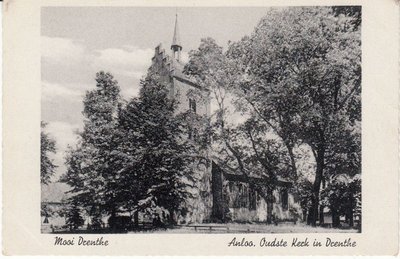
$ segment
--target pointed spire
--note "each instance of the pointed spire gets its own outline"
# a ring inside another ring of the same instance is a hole
[[[173,38],[171,48],[174,51],[180,51],[182,48],[180,41],[179,31],[178,20],[178,15],[176,12],[176,16],[175,25]]]

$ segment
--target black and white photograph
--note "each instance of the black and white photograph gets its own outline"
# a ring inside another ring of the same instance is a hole
[[[296,233],[363,233],[362,203],[362,125],[361,36],[363,7],[358,5],[330,6],[233,7],[172,7],[111,7],[91,6],[81,7],[43,6],[40,10],[40,67],[41,75],[40,168],[41,204],[37,211],[40,215],[40,232],[44,234],[147,234]]]

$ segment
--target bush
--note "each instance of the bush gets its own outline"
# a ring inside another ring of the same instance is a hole
[[[134,225],[131,217],[129,216],[111,216],[108,220],[109,227],[110,227],[112,231],[117,232],[126,232],[133,229]]]

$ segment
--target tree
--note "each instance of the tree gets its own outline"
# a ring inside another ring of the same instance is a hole
[[[361,25],[362,18],[361,17],[361,6],[333,6],[332,8],[335,15],[338,16],[342,15],[347,16],[353,17],[354,19],[352,22],[353,26],[354,24],[354,29],[358,30]]]
[[[51,182],[51,178],[54,174],[57,167],[54,163],[54,160],[50,158],[50,154],[56,152],[56,145],[55,140],[51,138],[49,134],[45,132],[45,128],[47,124],[46,122],[41,121],[41,155],[41,183],[43,184],[47,184]]]
[[[328,146],[325,158],[325,177],[322,185],[327,187],[323,189],[321,195],[323,198],[320,211],[325,206],[329,207],[332,215],[332,220],[334,227],[339,226],[339,216],[345,216],[349,221],[349,225],[353,227],[353,215],[356,214],[358,204],[357,200],[361,200],[361,186],[360,182],[361,168],[361,128],[359,122],[353,123],[346,122],[342,124],[338,120],[337,124],[338,128],[332,136],[334,145]]]
[[[312,182],[305,178],[299,178],[299,179],[296,183],[296,188],[297,194],[299,198],[300,206],[303,212],[303,221],[307,221],[311,218],[307,218],[307,214],[310,209],[312,206],[311,202],[312,200],[312,195],[313,191],[312,186],[313,186]],[[311,222],[307,222],[308,224]]]
[[[279,185],[279,181],[283,179],[288,179],[291,173],[291,169],[290,160],[282,142],[281,142],[269,132],[267,125],[251,116],[246,122],[237,126],[230,135],[229,144],[227,144],[228,148],[231,152],[230,156],[230,160],[235,160],[234,164],[238,165],[235,170],[241,172],[264,199],[267,205],[267,224],[271,224],[273,219],[273,203],[275,202],[274,193]],[[254,180],[251,176],[267,180],[265,185],[262,186]]]
[[[242,102],[252,108],[274,131],[282,140],[290,154],[297,143],[304,143],[310,146],[316,162],[315,178],[313,183],[312,204],[309,214],[311,224],[315,225],[318,218],[319,194],[324,177],[326,157],[327,153],[331,147],[340,145],[336,136],[342,125],[351,125],[360,119],[361,65],[360,30],[354,26],[354,18],[343,15],[336,16],[331,8],[325,7],[297,7],[295,8],[273,9],[260,21],[252,35],[230,45],[228,56],[236,66],[236,70],[239,77],[235,77],[236,91]],[[293,157],[291,154],[293,174],[296,170]]]
[[[80,134],[80,140],[76,147],[72,148],[68,151],[66,159],[67,171],[60,180],[72,186],[70,192],[74,194],[70,201],[78,206],[89,208],[88,212],[97,212],[92,216],[96,219],[101,213],[114,214],[118,205],[115,201],[115,190],[112,185],[118,176],[112,167],[112,153],[115,145],[114,136],[116,129],[116,122],[117,112],[120,102],[120,89],[117,82],[110,73],[106,73],[102,71],[96,74],[96,89],[87,92],[84,101],[84,107],[83,114],[85,118],[83,131]]]
[[[330,183],[327,188],[324,189],[321,194],[321,197],[326,204],[330,209],[332,216],[332,227],[340,227],[340,216],[345,216],[348,222],[349,226],[353,227],[354,223],[353,219],[355,214],[358,214],[360,209],[361,195],[361,184],[360,179],[357,174],[355,177],[351,178],[344,174],[340,175],[336,175],[336,178],[331,179]]]
[[[259,119],[256,113],[249,112],[238,102],[236,102],[237,109],[246,114],[247,120],[243,123],[231,123],[230,103],[229,102],[232,98],[232,86],[235,81],[235,66],[224,54],[221,47],[211,38],[202,39],[198,49],[189,53],[190,60],[185,67],[184,72],[200,85],[209,88],[212,94],[212,98],[216,101],[218,108],[213,115],[212,126],[214,152],[219,154],[219,163],[225,167],[229,168],[244,175],[249,182],[252,181],[250,175],[263,178],[269,181],[266,186],[261,186],[257,183],[251,183],[266,201],[267,205],[267,224],[272,223],[273,203],[274,202],[273,193],[278,184],[278,177],[290,177],[290,163],[286,154],[282,148],[282,144],[269,130],[270,126],[263,121]],[[235,95],[232,100],[237,101],[237,97]]]
[[[92,222],[100,222],[101,216],[108,213],[114,220],[119,212],[126,212],[133,213],[137,224],[139,210],[157,218],[161,214],[168,216],[171,223],[175,223],[174,213],[183,214],[190,204],[185,204],[189,198],[194,196],[193,191],[196,180],[194,170],[196,157],[202,145],[197,145],[187,138],[189,121],[197,118],[189,112],[181,114],[176,113],[177,101],[170,96],[168,85],[158,79],[157,74],[151,72],[141,83],[139,97],[134,98],[124,105],[119,96],[119,88],[117,83],[109,73],[100,72],[96,74],[97,89],[87,92],[84,102],[84,128],[80,135],[78,146],[69,149],[66,158],[67,171],[60,180],[72,186],[70,192],[75,195],[69,199],[70,203],[87,211],[92,218]]]
[[[170,98],[168,85],[163,84],[157,79],[157,75],[150,73],[142,82],[139,97],[131,100],[124,109],[120,111],[119,117],[120,139],[117,150],[119,161],[123,161],[120,172],[120,177],[117,183],[123,197],[129,197],[128,201],[124,207],[129,211],[133,210],[146,212],[151,215],[161,214],[168,215],[170,223],[174,223],[174,213],[182,213],[185,209],[184,202],[192,195],[188,188],[194,185],[194,170],[193,163],[195,159],[195,146],[187,137],[188,126],[185,118],[189,114],[176,114],[176,104],[175,98]]]
[[[81,211],[80,206],[76,203],[71,203],[68,209],[67,214],[66,223],[68,227],[69,227],[71,231],[77,229],[84,224],[84,220],[81,215]]]

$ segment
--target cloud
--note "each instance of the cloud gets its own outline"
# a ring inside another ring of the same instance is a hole
[[[89,89],[87,85],[81,88],[83,89],[77,89],[73,86],[69,84],[67,84],[51,83],[46,81],[42,81],[42,99],[45,100],[54,100],[54,98],[65,98],[70,100],[72,99],[76,99],[80,101],[81,101],[83,97],[85,92],[84,90]]]
[[[75,146],[78,140],[78,136],[75,131],[82,130],[83,126],[78,124],[72,124],[67,122],[59,121],[50,121],[47,125],[44,132],[47,132],[51,138],[55,140],[56,144],[56,153],[51,156],[57,166],[55,176],[54,174],[53,180],[56,180],[65,172],[66,168],[64,162],[65,157],[68,146]]]
[[[146,72],[151,63],[151,59],[154,53],[154,50],[150,48],[140,48],[136,46],[128,45],[124,45],[120,47],[112,48],[90,50],[85,46],[83,41],[76,40],[65,38],[41,36],[41,45],[42,57],[44,61],[52,64],[52,66],[66,67],[76,67],[88,72],[104,70],[115,74],[133,78],[140,79]]]
[[[87,52],[83,42],[66,38],[53,37],[41,36],[41,51],[42,57],[47,61],[54,63],[62,63],[67,64],[73,62],[73,63],[82,62],[86,57]]]
[[[140,48],[136,46],[125,45],[102,49],[92,49],[85,45],[84,41],[76,40],[65,38],[41,36],[42,65],[42,119],[48,122],[46,130],[56,141],[57,154],[52,156],[58,166],[55,179],[66,171],[64,163],[65,152],[68,145],[74,146],[77,141],[77,136],[74,131],[82,128],[82,112],[83,106],[82,101],[87,90],[95,89],[96,83],[94,79],[96,72],[102,70],[111,72],[119,82],[121,89],[121,94],[125,97],[131,97],[137,95],[139,88],[139,80],[146,72],[151,63],[151,59],[153,55],[153,49]]]
[[[52,136],[53,136],[56,141],[56,146],[57,150],[64,151],[66,150],[68,145],[72,146],[76,144],[77,140],[77,136],[76,131],[82,129],[82,125],[76,124],[72,124],[67,122],[61,121],[53,121],[48,123],[46,127],[46,131]]]
[[[42,69],[43,91],[42,96],[44,101],[52,102],[54,107],[54,98],[72,101],[77,100],[81,100],[85,90],[94,88],[95,84],[94,77],[97,72],[102,70],[113,74],[118,81],[121,88],[121,94],[126,98],[130,98],[137,95],[139,90],[139,80],[146,74],[147,70],[151,64],[151,59],[155,51],[150,48],[140,48],[136,46],[128,45],[117,46],[112,48],[98,49],[91,49],[82,41],[65,38],[52,37],[42,36]]]
[[[151,59],[153,55],[153,50],[149,48],[145,49],[141,49],[135,46],[130,46],[126,45],[119,48],[111,48],[100,50],[96,50],[94,53],[94,58],[92,62],[93,66],[98,70],[104,70],[109,71],[118,75],[123,75],[129,77],[133,77],[139,79],[145,74],[148,68],[151,64]]]

